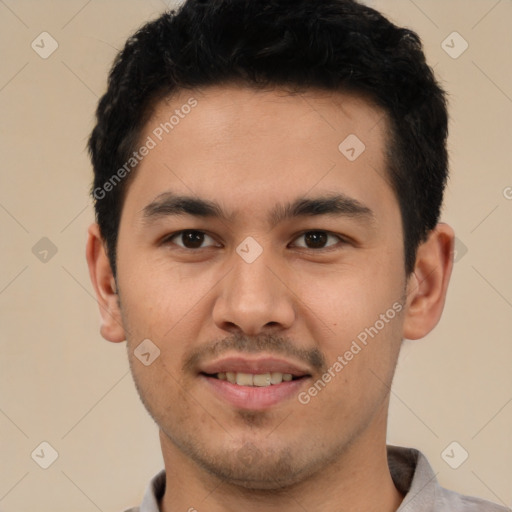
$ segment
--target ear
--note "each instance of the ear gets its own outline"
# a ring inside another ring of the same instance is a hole
[[[406,311],[403,334],[404,338],[413,340],[421,338],[428,334],[437,324],[443,311],[448,285],[453,265],[454,243],[454,233],[452,228],[446,224],[440,223],[431,232],[427,240],[418,247],[414,271],[408,279],[407,290]]]
[[[113,342],[120,342],[126,339],[120,310],[116,284],[106,250],[106,246],[100,233],[98,224],[92,224],[88,230],[88,236],[86,248],[86,257],[89,269],[90,276],[95,292],[100,311],[101,319],[100,334],[107,340]]]

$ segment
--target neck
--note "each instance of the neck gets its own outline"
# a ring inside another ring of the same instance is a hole
[[[280,489],[265,490],[249,489],[224,481],[200,468],[185,454],[162,432],[160,433],[166,471],[166,491],[160,506],[162,512],[194,511],[223,512],[242,510],[249,512],[290,512],[298,509],[327,512],[395,512],[404,498],[394,486],[388,466],[385,439],[385,420],[384,427],[380,429],[380,435],[375,435],[374,429],[369,429],[322,469],[304,480]]]

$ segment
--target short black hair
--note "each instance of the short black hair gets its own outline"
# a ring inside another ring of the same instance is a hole
[[[109,75],[107,91],[100,100],[96,113],[97,121],[89,140],[89,150],[94,170],[93,196],[97,221],[107,249],[114,276],[116,272],[116,248],[120,217],[129,179],[119,179],[127,173],[117,173],[131,157],[154,103],[184,89],[233,83],[256,88],[281,88],[297,91],[313,89],[361,94],[385,111],[389,125],[387,161],[387,177],[400,205],[404,237],[405,269],[408,275],[414,268],[417,248],[438,222],[448,172],[446,95],[427,64],[419,36],[409,29],[396,26],[377,11],[354,0],[186,0],[179,8],[169,11],[145,25],[128,39],[124,48],[117,56]]]

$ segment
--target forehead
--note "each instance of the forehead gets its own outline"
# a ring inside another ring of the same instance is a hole
[[[181,134],[186,137],[191,132],[206,145],[229,145],[231,150],[237,149],[232,143],[256,141],[273,146],[272,141],[284,155],[287,150],[312,149],[301,145],[302,140],[313,143],[319,138],[327,138],[332,142],[338,142],[350,130],[364,138],[366,143],[375,146],[383,141],[378,140],[385,132],[386,116],[380,108],[360,96],[352,94],[310,89],[306,91],[293,93],[283,89],[261,90],[235,85],[225,85],[182,91],[157,103],[144,131],[145,135],[154,132],[159,139],[160,126],[170,121],[173,126],[169,133],[165,132],[161,136]],[[339,157],[338,144],[331,144],[333,158]],[[197,104],[192,108],[187,108],[190,103]]]
[[[393,195],[386,177],[387,120],[382,110],[361,97],[351,94],[313,90],[292,94],[284,90],[259,90],[232,85],[182,91],[157,103],[139,139],[139,144],[152,147],[141,160],[127,194],[125,208],[130,204],[138,211],[164,191],[197,196],[233,206],[237,213],[250,215],[277,202],[277,198],[290,200],[311,192],[341,192],[363,202],[382,202],[383,196],[393,201]]]

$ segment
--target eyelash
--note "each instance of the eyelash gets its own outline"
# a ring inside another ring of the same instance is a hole
[[[349,243],[348,240],[340,235],[335,234],[325,230],[311,230],[311,229],[301,233],[294,238],[294,241],[301,237],[311,233],[320,233],[325,234],[329,237],[334,237],[338,239],[338,244],[333,244],[318,248],[312,248],[303,246],[299,246],[299,248],[318,252],[331,250],[337,247],[339,243],[344,244]],[[191,251],[197,251],[201,249],[207,249],[213,247],[213,245],[205,247],[189,248],[172,242],[173,239],[185,233],[201,234],[213,239],[213,237],[204,231],[192,229],[186,229],[171,234],[162,240],[162,244],[173,244],[178,246],[180,250]]]

